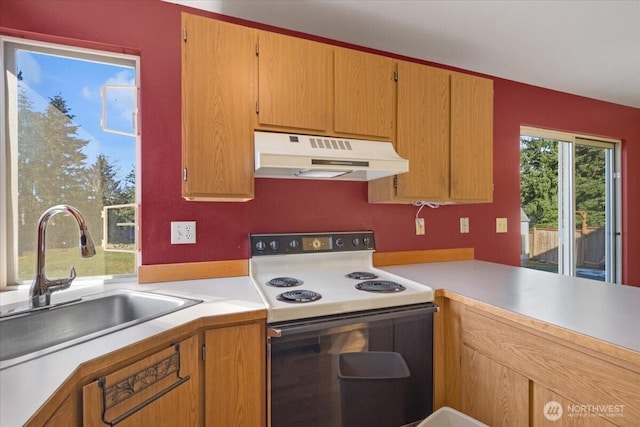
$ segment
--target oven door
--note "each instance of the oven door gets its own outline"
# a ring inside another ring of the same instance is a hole
[[[345,426],[341,414],[345,409],[345,405],[367,405],[361,401],[348,401],[353,397],[342,395],[338,373],[339,354],[343,353],[377,351],[396,352],[402,356],[410,372],[407,397],[403,403],[406,407],[403,425],[426,418],[432,411],[433,367],[433,314],[437,309],[433,303],[423,304],[350,314],[304,321],[283,322],[269,325],[269,364],[269,419],[271,427],[298,426],[330,427]],[[394,396],[389,396],[388,405],[394,405]],[[375,405],[380,406],[380,400],[376,397]],[[379,383],[383,390],[385,384]]]

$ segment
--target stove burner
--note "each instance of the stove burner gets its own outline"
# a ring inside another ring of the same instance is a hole
[[[375,279],[379,277],[373,273],[369,272],[358,271],[350,273],[345,276],[352,279],[361,280],[366,280]]]
[[[379,280],[372,280],[359,283],[355,286],[357,289],[370,292],[381,292],[385,293],[398,292],[404,291],[405,287],[397,283],[389,281]]]
[[[272,279],[267,282],[268,285],[275,287],[291,287],[298,286],[304,283],[300,280],[295,278],[289,277],[278,277]]]
[[[277,299],[284,302],[295,303],[303,303],[312,302],[320,299],[321,295],[313,291],[305,290],[294,290],[292,291],[288,291],[281,294],[277,295]]]

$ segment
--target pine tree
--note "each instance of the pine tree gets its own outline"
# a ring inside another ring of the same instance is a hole
[[[44,209],[44,202],[36,196],[36,189],[39,179],[37,162],[38,156],[38,149],[36,129],[41,120],[41,113],[33,111],[33,105],[26,93],[24,86],[20,83],[18,94],[18,156],[17,160],[18,184],[18,234],[20,238],[18,244],[18,249],[21,254],[35,249],[35,226],[40,214]]]
[[[60,203],[70,204],[82,209],[87,207],[86,174],[86,156],[82,151],[89,141],[79,138],[77,134],[79,127],[72,122],[74,117],[61,94],[49,98],[49,102],[44,112],[35,112],[25,90],[21,87],[19,100],[18,123],[18,157],[19,189],[20,235],[19,252],[34,250],[35,227],[38,217],[45,209]],[[72,221],[56,220],[69,225],[60,228],[60,235],[67,240],[74,235],[72,229],[73,225]],[[51,243],[56,241],[56,237],[46,239]]]
[[[605,180],[606,172],[605,150],[601,148],[583,145],[577,145],[575,152],[575,170],[576,211],[584,213],[576,217],[576,226],[579,228],[590,226],[595,227],[601,227],[605,225],[606,198],[606,184]],[[583,224],[583,217],[587,224]]]
[[[121,181],[117,179],[117,169],[116,165],[112,164],[107,156],[103,154],[99,154],[93,164],[88,170],[88,181],[91,191],[91,199],[103,206],[107,206],[126,203],[126,194],[122,188]]]
[[[556,141],[540,138],[522,137],[520,142],[521,152],[520,174],[521,178],[521,201],[522,207],[530,220],[530,226],[545,227],[557,227],[558,223],[558,145]]]

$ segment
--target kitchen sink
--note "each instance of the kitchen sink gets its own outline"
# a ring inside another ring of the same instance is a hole
[[[74,345],[183,309],[203,301],[146,292],[118,289],[86,296],[70,302],[20,313],[0,319],[0,362],[11,361],[0,365],[0,369]]]

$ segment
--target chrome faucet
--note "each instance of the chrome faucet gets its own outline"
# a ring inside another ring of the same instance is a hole
[[[46,246],[45,241],[47,224],[49,219],[58,213],[65,212],[71,214],[78,224],[80,235],[80,255],[84,258],[93,257],[96,253],[94,243],[89,233],[87,224],[81,212],[72,206],[62,204],[51,207],[44,212],[39,219],[38,224],[37,247],[37,257],[36,276],[30,288],[30,305],[32,308],[50,305],[52,293],[69,287],[76,276],[75,268],[71,266],[70,277],[50,280],[46,277],[45,270],[45,256]]]

